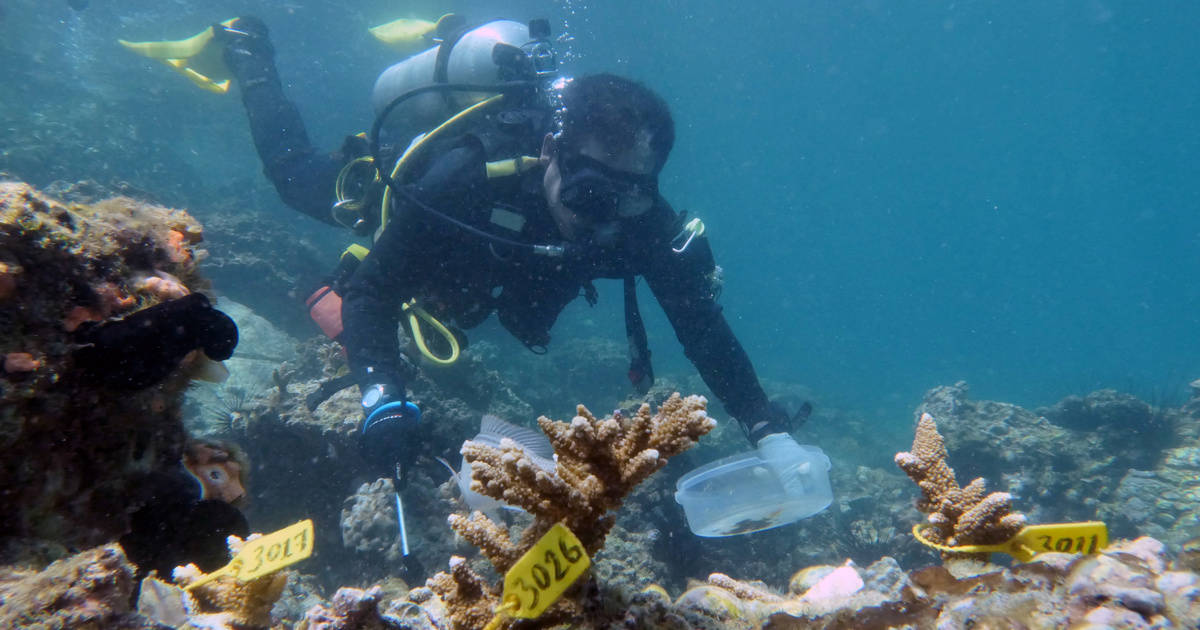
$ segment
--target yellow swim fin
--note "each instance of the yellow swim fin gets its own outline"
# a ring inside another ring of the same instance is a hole
[[[380,41],[404,54],[412,54],[434,45],[433,38],[443,24],[449,20],[459,20],[458,16],[452,13],[448,13],[439,18],[437,22],[417,19],[398,19],[369,29],[370,33]]]
[[[221,94],[228,92],[230,85],[231,74],[224,63],[219,46],[209,46],[214,36],[211,26],[188,38],[177,40],[134,42],[118,40],[124,47],[142,56],[159,61],[181,74],[206,91]],[[226,26],[231,26],[238,18],[232,18],[221,23]]]

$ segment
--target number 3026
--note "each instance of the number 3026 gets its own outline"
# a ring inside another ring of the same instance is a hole
[[[549,588],[553,583],[561,581],[568,576],[570,566],[580,561],[583,556],[583,552],[578,545],[568,545],[566,540],[559,539],[557,552],[553,549],[547,549],[542,562],[534,564],[530,570],[530,575],[535,583],[531,586],[523,577],[518,577],[516,582],[523,590],[532,594],[532,601],[528,607],[537,608],[541,592]]]

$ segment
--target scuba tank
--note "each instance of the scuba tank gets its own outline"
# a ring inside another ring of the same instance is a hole
[[[432,40],[436,45],[389,67],[378,77],[370,97],[376,118],[370,133],[353,138],[353,150],[344,149],[344,153],[360,156],[346,165],[337,178],[333,220],[352,229],[361,236],[381,229],[386,222],[388,200],[395,187],[395,178],[405,182],[404,171],[415,156],[436,137],[443,137],[503,99],[506,94],[508,108],[521,102],[558,111],[561,105],[556,54],[552,46],[549,21],[537,18],[526,24],[510,20],[496,20],[470,28],[462,17],[449,13],[437,22]]]
[[[393,65],[381,73],[373,88],[371,100],[375,114],[379,116],[398,97],[417,88],[437,84],[494,84],[515,79],[541,75],[538,52],[544,45],[548,50],[548,24],[543,28],[536,21],[531,25],[509,20],[496,20],[468,30],[460,24],[439,29],[439,44]],[[493,94],[478,92],[451,91],[433,91],[410,98],[402,109],[389,116],[388,133],[394,139],[408,139],[437,125],[449,116],[485,99]],[[551,50],[549,64],[553,66],[553,54]]]

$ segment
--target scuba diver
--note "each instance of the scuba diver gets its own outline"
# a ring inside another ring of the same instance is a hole
[[[783,449],[799,448],[787,432],[812,409],[806,404],[795,418],[768,398],[718,302],[722,281],[701,222],[674,211],[659,192],[658,177],[674,145],[674,124],[666,102],[644,85],[612,74],[559,78],[547,21],[495,21],[473,28],[449,14],[423,32],[432,46],[387,69],[376,82],[373,97],[377,118],[370,134],[350,137],[340,151],[323,155],[312,146],[297,108],[284,94],[266,25],[250,16],[215,24],[207,37],[217,44],[231,81],[238,85],[265,174],[288,205],[316,219],[376,237],[369,251],[351,246],[329,281],[306,301],[315,322],[346,348],[351,382],[360,386],[363,417],[360,434],[364,457],[383,471],[412,459],[427,427],[406,391],[396,325],[403,324],[422,353],[435,362],[452,362],[465,342],[463,333],[495,313],[503,327],[533,352],[544,353],[555,319],[580,294],[594,304],[596,278],[624,281],[626,326],[631,352],[630,381],[643,393],[653,381],[650,354],[636,299],[636,277],[643,278],[665,312],[687,356],[754,445]],[[411,20],[372,29],[376,37],[413,32]],[[229,84],[203,77],[218,89],[227,90]],[[426,341],[425,327],[436,333]]]

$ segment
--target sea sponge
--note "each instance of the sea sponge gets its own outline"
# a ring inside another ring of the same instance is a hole
[[[136,282],[135,287],[137,291],[146,293],[161,301],[179,298],[190,294],[189,290],[177,277],[165,272],[157,272],[153,275],[145,276]]]
[[[102,321],[113,315],[127,310],[136,305],[137,299],[127,295],[117,284],[107,281],[94,284],[91,288],[88,304],[73,306],[62,320],[63,329],[68,332],[72,332],[85,322],[95,322]]]
[[[188,241],[186,235],[182,232],[175,229],[168,230],[166,241],[164,248],[169,260],[174,263],[183,263],[190,260],[192,256],[192,252],[187,246]]]
[[[42,362],[29,353],[25,352],[12,352],[4,355],[3,367],[4,371],[11,374],[16,373],[32,372],[41,367]]]

